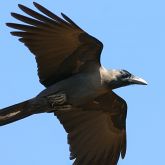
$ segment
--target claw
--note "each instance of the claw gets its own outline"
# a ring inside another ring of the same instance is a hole
[[[66,94],[62,93],[58,93],[58,94],[51,95],[47,97],[48,99],[48,101],[51,105],[53,107],[57,105],[61,105],[65,103],[67,101]]]

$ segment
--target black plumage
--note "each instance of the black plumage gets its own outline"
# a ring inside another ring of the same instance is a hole
[[[143,79],[136,77],[127,71],[125,70],[108,70],[101,66],[100,60],[100,56],[104,45],[98,40],[83,30],[68,17],[62,13],[63,19],[53,13],[42,6],[34,2],[34,6],[43,14],[39,13],[22,5],[18,5],[21,10],[29,16],[26,16],[15,13],[10,13],[13,17],[23,22],[25,24],[11,23],[7,23],[8,26],[17,30],[10,33],[13,35],[19,37],[19,40],[25,44],[34,55],[38,66],[38,73],[40,81],[46,88],[34,98],[18,104],[0,110],[0,126],[16,121],[31,115],[46,112],[53,113],[58,118],[68,134],[68,142],[70,146],[70,159],[75,159],[73,165],[116,165],[120,156],[124,158],[126,151],[126,122],[127,106],[126,102],[112,91],[113,89],[133,84],[148,84]]]

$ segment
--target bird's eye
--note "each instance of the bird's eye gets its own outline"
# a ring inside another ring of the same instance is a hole
[[[131,75],[128,71],[124,70],[122,70],[122,78],[127,78],[131,77]]]
[[[127,78],[131,76],[130,74],[123,74],[122,78],[123,76],[123,78]]]
[[[127,78],[127,75],[126,74],[122,74],[121,78],[122,77],[123,78]]]

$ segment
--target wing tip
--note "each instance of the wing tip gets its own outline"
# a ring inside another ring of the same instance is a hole
[[[121,158],[124,159],[126,154],[126,150],[122,151],[121,152]]]
[[[62,12],[61,13],[61,14],[64,18],[66,15]]]
[[[18,4],[18,7],[21,9],[25,6],[21,4]]]
[[[34,5],[40,5],[38,3],[34,1],[33,4]]]
[[[26,11],[31,10],[31,9],[25,6],[26,5],[18,4],[18,6],[22,11],[26,13]]]
[[[10,32],[10,34],[14,36],[18,36],[17,33],[18,32]]]
[[[6,26],[10,27],[11,29],[13,24],[14,23],[6,23]]]
[[[33,2],[33,5],[37,8],[42,7],[39,3],[35,2]]]
[[[11,12],[11,16],[15,18],[20,14],[14,13],[16,12]]]

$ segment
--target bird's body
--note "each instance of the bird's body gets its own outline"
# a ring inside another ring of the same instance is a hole
[[[38,66],[38,73],[41,83],[47,88],[33,98],[18,104],[0,110],[0,126],[22,119],[31,115],[45,112],[54,113],[63,125],[68,135],[68,142],[70,145],[70,159],[75,159],[74,165],[116,165],[120,155],[124,158],[126,151],[126,122],[127,106],[126,102],[112,91],[113,89],[133,84],[146,84],[146,81],[133,75],[125,70],[108,70],[103,67],[100,62],[100,56],[103,46],[101,42],[84,31],[79,27],[69,18],[62,13],[63,19],[59,17],[42,6],[34,2],[34,6],[45,15],[43,15],[32,10],[22,5],[19,5],[20,9],[31,17],[24,16],[16,13],[12,13],[12,16],[26,24],[9,23],[6,25],[18,30],[10,33],[13,35],[20,37],[19,40],[24,43],[35,56]]]
[[[93,100],[99,96],[106,93],[110,91],[110,89],[106,87],[106,85],[102,80],[101,78],[105,69],[101,68],[99,68],[93,71],[82,73],[77,74],[71,77],[58,82],[42,91],[37,97],[49,96],[55,94],[59,92],[63,92],[67,95],[67,99],[68,103],[76,107],[76,106],[80,106]]]

